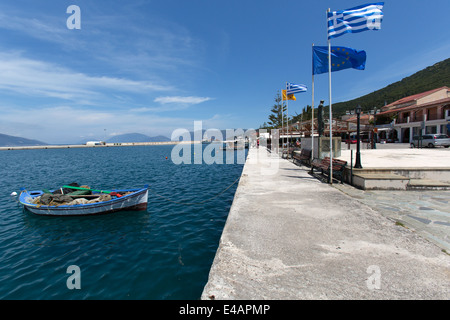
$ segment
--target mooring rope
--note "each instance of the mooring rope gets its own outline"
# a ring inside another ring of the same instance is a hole
[[[199,202],[191,202],[175,201],[166,197],[162,195],[157,193],[150,188],[147,189],[153,194],[167,201],[177,204],[192,205],[196,205],[203,204],[207,202],[211,201],[224,193],[229,189],[237,182],[239,181],[240,177],[238,177],[234,182],[218,194],[213,197],[203,201]]]

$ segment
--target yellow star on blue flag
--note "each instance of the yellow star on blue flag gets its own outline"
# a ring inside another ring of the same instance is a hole
[[[365,70],[366,52],[362,50],[358,50],[346,47],[331,46],[331,72],[338,71],[345,69],[352,68],[360,70]],[[313,74],[319,74],[328,72],[328,47],[324,46],[313,46]]]

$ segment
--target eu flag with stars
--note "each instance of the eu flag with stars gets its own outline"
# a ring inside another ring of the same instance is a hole
[[[331,46],[331,70],[332,72],[350,68],[361,70],[365,69],[366,56],[366,52],[362,50],[357,50],[347,47]],[[313,46],[313,74],[319,74],[328,72],[328,47],[324,46]]]

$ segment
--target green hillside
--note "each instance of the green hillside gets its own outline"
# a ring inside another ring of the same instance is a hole
[[[380,108],[385,105],[385,101],[388,104],[405,97],[430,90],[444,86],[450,87],[450,57],[447,60],[441,61],[395,83],[391,84],[384,88],[371,93],[353,100],[333,104],[333,112],[335,116],[344,115],[346,110],[354,110],[356,105],[360,104],[363,111],[369,110],[375,107]]]
[[[0,147],[4,147],[25,146],[33,146],[46,145],[48,144],[37,140],[30,139],[2,134],[0,132]]]

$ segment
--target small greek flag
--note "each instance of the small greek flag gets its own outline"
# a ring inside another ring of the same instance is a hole
[[[375,3],[363,5],[349,9],[340,11],[328,12],[328,39],[335,38],[347,33],[356,33],[369,30],[377,30],[381,29],[381,23],[383,16],[382,7],[383,9],[384,2],[378,2],[380,3]]]
[[[288,96],[294,94],[298,93],[305,92],[307,91],[307,87],[304,85],[300,85],[289,83],[287,83],[286,88],[287,92],[286,93]]]

